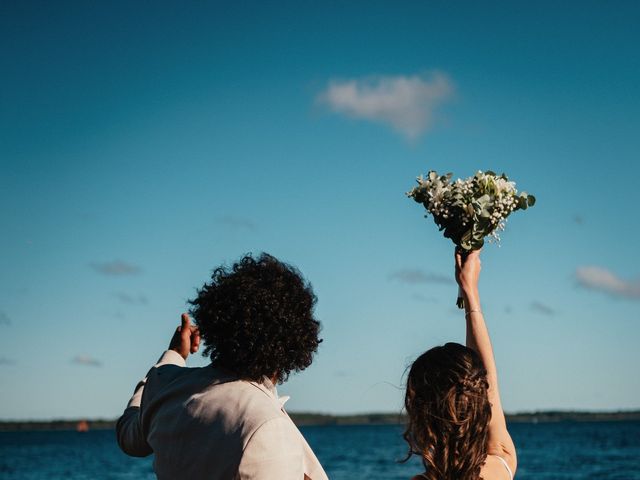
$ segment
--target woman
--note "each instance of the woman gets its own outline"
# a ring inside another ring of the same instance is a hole
[[[481,264],[478,251],[470,253],[463,261],[461,254],[456,252],[456,278],[464,297],[466,325],[466,346],[454,343],[433,348],[423,354],[412,364],[408,378],[405,402],[408,418],[408,423],[404,436],[409,446],[409,455],[420,455],[426,469],[425,473],[416,476],[411,480],[502,480],[513,479],[517,463],[515,447],[507,429],[499,394],[495,362],[489,336],[481,310],[478,286]]]

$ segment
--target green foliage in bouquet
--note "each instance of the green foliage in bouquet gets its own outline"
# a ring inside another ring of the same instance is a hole
[[[430,171],[426,177],[421,176],[417,179],[418,185],[406,194],[423,205],[429,214],[433,216],[434,221],[446,238],[450,238],[454,244],[465,251],[477,250],[483,246],[487,235],[499,240],[499,231],[504,230],[506,218],[514,211],[527,209],[535,204],[535,197],[524,192],[518,193],[515,187],[515,183],[510,181],[505,174],[497,175],[492,171],[480,172],[464,180],[451,181],[452,173],[440,176],[434,171]]]

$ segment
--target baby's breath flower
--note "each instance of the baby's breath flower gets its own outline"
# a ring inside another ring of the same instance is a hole
[[[489,171],[478,171],[474,176],[463,179],[451,180],[451,174],[439,175],[433,170],[426,175],[417,178],[418,185],[408,195],[423,205],[447,238],[451,238],[456,245],[466,250],[478,249],[483,245],[485,237],[489,236],[491,240],[498,242],[500,238],[498,232],[504,230],[507,217],[514,211],[532,206],[535,202],[534,198],[523,193],[518,195],[514,182],[509,180],[505,175],[497,175]]]

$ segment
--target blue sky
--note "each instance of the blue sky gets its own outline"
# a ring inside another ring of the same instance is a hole
[[[534,209],[512,216],[500,245],[484,248],[482,297],[494,342],[506,410],[639,408],[640,270],[635,239],[640,235],[637,206],[640,95],[639,6],[634,2],[539,3],[479,2],[289,2],[102,2],[11,2],[0,7],[0,219],[3,229],[0,238],[0,418],[116,417],[137,381],[163,351],[187,301],[218,264],[233,261],[244,253],[266,251],[299,267],[315,288],[324,341],[314,364],[279,389],[290,396],[289,410],[339,413],[400,410],[405,367],[425,348],[448,341],[464,341],[464,318],[453,308],[452,247],[406,195],[418,174],[434,169],[463,177],[485,168],[505,173],[539,200]],[[207,364],[199,355],[190,365]]]

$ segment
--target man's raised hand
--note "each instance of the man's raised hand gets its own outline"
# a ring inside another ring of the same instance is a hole
[[[186,360],[190,353],[195,353],[198,351],[200,342],[200,334],[198,328],[195,326],[191,325],[190,319],[188,313],[183,313],[181,317],[181,325],[178,326],[170,342],[169,349],[175,351],[179,354]]]

